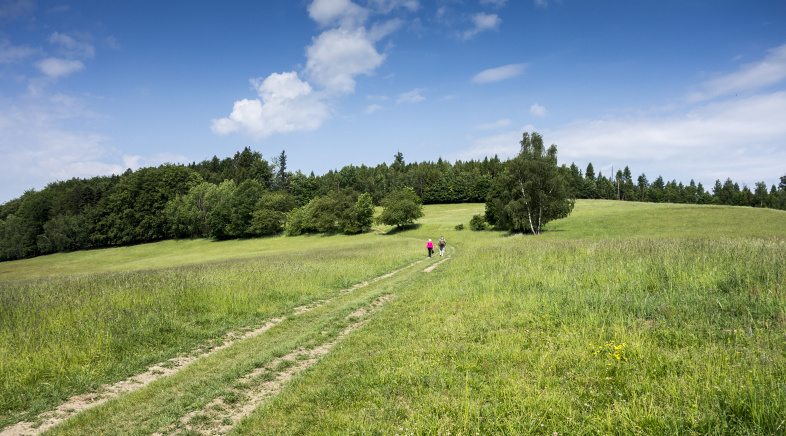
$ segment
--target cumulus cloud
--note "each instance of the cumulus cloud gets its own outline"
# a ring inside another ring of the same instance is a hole
[[[741,66],[738,71],[728,74],[716,76],[700,85],[700,89],[689,94],[688,101],[694,102],[708,100],[737,92],[760,89],[783,81],[786,77],[786,44],[769,50],[769,54],[761,61]]]
[[[415,103],[420,102],[425,100],[425,97],[421,95],[421,92],[425,90],[422,89],[414,89],[414,90],[403,93],[398,96],[396,100],[397,104],[406,103]]]
[[[306,51],[308,59],[306,67],[306,73],[310,79],[324,87],[328,92],[347,93],[354,92],[355,82],[354,77],[360,74],[370,74],[385,60],[385,55],[377,52],[372,41],[368,36],[363,28],[352,31],[341,28],[324,32],[316,38]]]
[[[368,19],[369,11],[349,0],[314,0],[308,7],[309,16],[315,21],[324,27],[335,25],[344,27],[353,28],[360,26]]]
[[[396,8],[418,9],[419,3],[413,0],[371,0],[367,9],[349,0],[314,0],[308,7],[309,16],[324,27],[331,27],[312,39],[312,43],[305,50],[307,61],[300,78],[297,72],[271,74],[265,80],[253,79],[252,84],[258,92],[259,98],[236,101],[229,117],[212,120],[211,128],[214,133],[223,135],[235,132],[243,132],[258,138],[264,138],[273,134],[316,129],[331,116],[330,103],[332,99],[353,93],[356,86],[356,77],[360,75],[371,75],[384,62],[386,55],[378,52],[375,45],[378,41],[399,29],[404,21],[395,19],[373,23],[368,31],[365,24],[373,12],[388,12]],[[382,108],[378,105],[370,105],[366,111],[370,114]]]
[[[535,116],[542,117],[547,115],[547,111],[546,108],[536,103],[534,103],[530,108],[530,113]]]
[[[50,77],[55,78],[69,75],[75,72],[80,71],[85,68],[83,62],[76,60],[71,60],[51,57],[39,61],[36,65],[43,73]]]
[[[485,70],[479,73],[472,78],[473,83],[481,84],[494,82],[508,79],[522,74],[525,70],[527,65],[519,63],[520,64],[512,64]]]
[[[270,74],[266,79],[252,79],[251,83],[256,89],[260,99],[245,99],[235,102],[230,117],[213,120],[211,128],[215,133],[224,135],[240,131],[262,139],[274,133],[282,133],[315,129],[320,127],[323,121],[329,117],[330,113],[326,104],[317,93],[313,92],[311,86],[299,78],[296,72]]]
[[[479,33],[488,30],[497,30],[502,21],[497,14],[487,14],[482,12],[473,15],[472,20],[474,27],[464,32],[463,37],[465,39],[470,39]]]

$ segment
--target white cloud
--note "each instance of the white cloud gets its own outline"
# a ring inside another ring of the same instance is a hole
[[[300,80],[295,72],[278,74],[273,73],[264,80],[256,79],[251,80],[261,99],[245,99],[235,102],[230,117],[213,120],[211,128],[214,133],[223,135],[240,131],[262,139],[274,133],[282,133],[317,129],[330,115],[330,111],[320,95],[314,92],[309,84]]]
[[[0,40],[0,64],[17,62],[38,52],[40,50],[26,46],[14,46],[6,39]]]
[[[250,81],[260,96],[266,101],[281,101],[289,99],[293,99],[310,94],[313,90],[308,83],[301,81],[295,72],[278,74],[274,73],[262,81],[261,78],[251,79]]]
[[[675,179],[687,183],[691,178],[708,183],[729,177],[736,181],[752,184],[762,180],[775,181],[783,172],[782,162],[786,162],[786,150],[782,145],[786,139],[786,95],[786,91],[756,96],[738,101],[709,104],[684,114],[671,117],[627,118],[580,121],[543,135],[551,143],[557,143],[561,162],[568,162],[578,160],[600,166],[606,164],[629,165],[634,172],[645,172],[653,179],[660,171],[668,179]]]
[[[530,108],[530,113],[535,116],[542,117],[547,115],[547,111],[546,108],[536,103],[534,103]]]
[[[370,104],[366,109],[366,113],[368,114],[372,114],[377,111],[382,109],[384,108],[380,105],[376,104]]]
[[[350,28],[355,28],[362,25],[368,19],[369,11],[349,0],[314,0],[308,7],[309,16],[315,21],[324,27],[335,25]]]
[[[342,28],[327,30],[313,40],[313,44],[306,49],[307,58],[306,73],[310,79],[324,87],[326,91],[338,93],[354,93],[355,82],[354,77],[360,74],[370,75],[385,59],[385,55],[377,52],[371,39],[362,27],[351,32]]]
[[[469,39],[481,32],[488,30],[497,30],[502,22],[501,18],[495,14],[487,14],[482,12],[472,15],[472,21],[475,26],[471,29],[464,32],[463,37],[465,39]]]
[[[55,32],[49,37],[49,42],[59,46],[61,54],[65,57],[72,58],[90,59],[94,57],[95,51],[93,45],[89,43],[78,41],[70,36],[56,32]]]
[[[478,129],[483,130],[492,130],[500,128],[509,126],[511,124],[511,120],[509,119],[502,119],[495,122],[483,124],[477,126]]]
[[[602,168],[608,177],[611,166],[618,169],[628,166],[635,175],[645,173],[651,181],[661,174],[667,180],[675,180],[687,184],[692,179],[710,189],[715,180],[730,178],[736,182],[752,186],[761,180],[769,185],[777,182],[784,173],[783,162],[786,162],[786,122],[786,90],[737,100],[706,104],[684,113],[669,116],[623,117],[578,121],[555,129],[538,129],[530,125],[517,132],[510,131],[479,138],[469,138],[466,149],[454,154],[453,158],[462,160],[479,159],[497,154],[503,159],[514,156],[519,150],[519,142],[523,131],[537,131],[542,134],[546,143],[558,145],[559,164],[575,162],[582,168],[591,162],[597,171]]]
[[[786,78],[786,44],[770,50],[768,55],[762,61],[741,66],[738,71],[724,75],[719,75],[701,84],[698,91],[693,92],[688,95],[688,101],[694,102],[707,100],[726,95],[743,91],[760,89],[780,82]]]
[[[419,88],[401,94],[397,97],[396,102],[400,104],[401,103],[415,103],[420,102],[425,100],[425,97],[421,96],[421,92],[425,90]]]
[[[494,82],[508,79],[522,74],[528,65],[519,63],[520,64],[512,64],[508,65],[485,70],[479,73],[472,78],[472,82],[480,84]]]
[[[41,189],[51,182],[57,180],[65,180],[75,177],[85,178],[100,175],[121,174],[125,168],[112,162],[114,153],[109,144],[110,138],[99,133],[63,127],[64,121],[76,122],[94,119],[95,115],[83,109],[80,100],[62,95],[38,100],[3,101],[0,105],[0,153],[3,157],[0,161],[0,203],[19,197],[24,191],[32,188]]]
[[[375,23],[371,28],[368,33],[368,37],[371,41],[375,42],[380,40],[396,31],[404,25],[404,21],[399,19],[394,19],[379,23]]]
[[[48,38],[50,43],[57,46],[61,57],[48,57],[37,62],[36,65],[40,71],[50,78],[55,78],[67,76],[73,73],[85,69],[85,64],[79,59],[88,59],[94,57],[94,47],[88,43],[78,41],[68,35],[55,32]],[[41,87],[41,83],[37,84],[31,83],[31,89]]]
[[[322,26],[340,26],[325,31],[312,39],[312,44],[305,48],[307,63],[302,73],[309,81],[301,80],[296,72],[271,74],[265,80],[255,79],[251,82],[257,90],[260,99],[243,99],[234,103],[232,112],[228,117],[212,120],[211,128],[214,133],[223,135],[235,132],[243,132],[258,138],[264,138],[273,134],[318,129],[331,115],[329,100],[339,96],[353,93],[356,85],[355,77],[362,74],[371,75],[384,61],[386,56],[376,51],[375,43],[401,27],[404,21],[395,19],[373,24],[368,32],[363,25],[369,17],[370,11],[348,0],[314,0],[308,7],[309,16]],[[388,11],[400,7],[417,10],[419,3],[415,1],[393,0],[374,0],[371,6],[378,10]],[[367,107],[367,113],[373,113],[382,107],[377,105]]]
[[[55,78],[70,75],[70,74],[84,69],[84,64],[78,60],[71,60],[51,57],[39,61],[36,65],[43,73],[50,77]]]

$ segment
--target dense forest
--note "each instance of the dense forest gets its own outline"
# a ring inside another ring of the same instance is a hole
[[[503,174],[510,161],[502,161],[497,157],[474,161],[406,163],[402,154],[398,152],[390,165],[383,163],[374,167],[349,165],[319,176],[288,171],[284,152],[267,162],[259,152],[246,148],[231,157],[213,159],[187,165],[165,164],[111,176],[53,182],[40,191],[31,190],[0,206],[0,260],[18,259],[49,253],[150,242],[172,238],[212,237],[218,239],[257,237],[285,232],[290,235],[319,232],[357,233],[369,230],[374,205],[384,204],[391,196],[413,191],[423,204],[475,202],[485,202],[496,178]],[[607,177],[589,165],[583,170],[572,164],[558,167],[558,174],[565,180],[572,198],[587,199],[728,205],[786,209],[786,175],[768,189],[762,181],[751,190],[728,179],[722,183],[718,180],[710,191],[692,181],[687,185],[658,177],[651,183],[644,173],[634,179],[628,166]]]

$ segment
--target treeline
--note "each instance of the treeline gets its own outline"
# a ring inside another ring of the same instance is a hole
[[[496,178],[504,173],[510,161],[502,161],[497,157],[476,161],[406,163],[402,154],[397,152],[391,165],[383,163],[374,167],[349,165],[319,176],[288,171],[284,151],[269,162],[258,152],[246,148],[225,159],[216,158],[186,165],[167,164],[111,176],[53,182],[40,191],[31,190],[0,207],[0,260],[18,259],[49,253],[150,242],[173,238],[211,237],[216,239],[247,238],[285,232],[290,235],[319,232],[336,233],[357,233],[367,231],[372,224],[374,205],[388,204],[406,189],[419,204],[485,202]],[[634,182],[627,167],[611,178],[594,173],[591,163],[584,172],[574,165],[559,167],[559,174],[566,179],[572,198],[609,199],[636,201],[735,205],[786,209],[786,175],[768,191],[763,183],[757,183],[754,191],[727,180],[724,184],[717,182],[711,194],[701,185],[664,182],[660,176],[651,184],[643,173]]]
[[[567,170],[568,180],[577,199],[601,199],[665,203],[707,204],[756,207],[763,207],[786,210],[786,175],[781,177],[778,186],[774,185],[768,188],[764,182],[757,182],[752,190],[746,185],[741,186],[728,178],[723,184],[717,179],[711,192],[707,191],[701,183],[696,184],[692,179],[687,186],[675,180],[667,182],[660,176],[651,183],[644,173],[639,175],[634,182],[630,169],[626,166],[623,170],[618,170],[614,176],[607,177],[600,173],[596,176],[591,162],[583,173],[574,163]]]

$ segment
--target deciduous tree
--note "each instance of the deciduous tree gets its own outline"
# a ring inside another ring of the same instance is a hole
[[[419,218],[423,216],[421,197],[418,197],[413,188],[406,187],[401,189],[394,191],[382,200],[383,211],[376,221],[381,224],[390,225],[394,225],[401,229],[408,224],[412,224]]]
[[[573,208],[575,200],[571,195],[568,184],[557,164],[557,145],[551,145],[548,149],[544,148],[542,137],[534,131],[531,137],[525,132],[520,143],[521,149],[520,154],[510,161],[505,170],[495,182],[489,199],[486,204],[486,219],[497,227],[517,232],[530,231],[538,235],[546,223],[552,220],[568,216]]]

